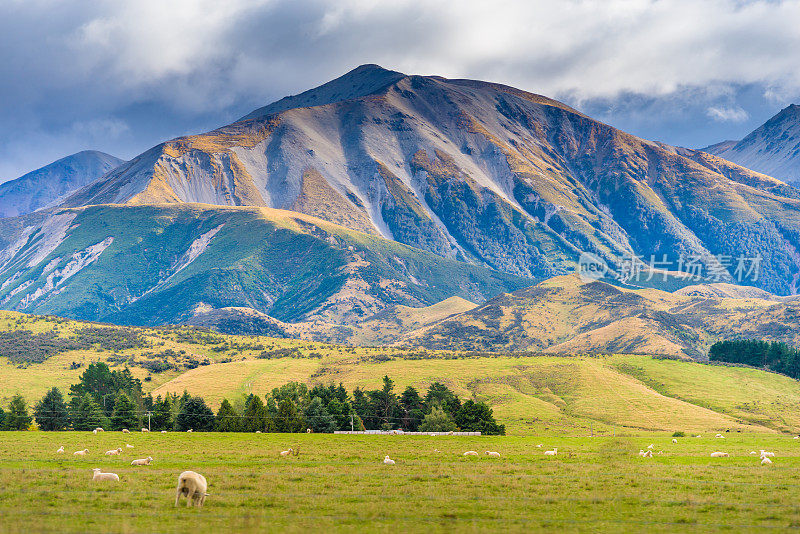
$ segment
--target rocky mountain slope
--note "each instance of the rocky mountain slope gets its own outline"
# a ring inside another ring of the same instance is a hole
[[[105,173],[121,164],[123,160],[102,152],[94,151],[83,151],[63,158],[14,180],[0,184],[0,217],[16,217],[56,204],[70,194],[101,177]]]
[[[224,207],[190,204],[177,204],[169,206],[97,206],[60,210],[45,218],[34,214],[25,218],[0,219],[0,306],[6,309],[125,324],[153,325],[183,322],[198,313],[219,308],[240,307],[252,308],[286,322],[309,321],[342,324],[358,321],[395,304],[423,307],[455,295],[481,302],[496,294],[529,285],[531,280],[459,262],[294,212],[254,207]]]
[[[726,141],[707,147],[702,150],[743,166],[769,175],[787,182],[800,183],[800,106],[793,104],[782,110],[764,124],[739,141]]]
[[[800,193],[784,183],[703,152],[679,149],[643,140],[596,121],[557,101],[499,84],[400,74],[367,64],[330,83],[257,110],[236,123],[205,134],[181,138],[159,145],[68,198],[65,207],[104,203],[150,204],[199,202],[227,206],[249,205],[293,210],[451,258],[521,276],[538,278],[571,272],[582,250],[599,255],[618,273],[632,256],[668,258],[672,266],[689,256],[720,281],[732,281],[733,267],[723,258],[762,255],[762,276],[750,282],[776,294],[796,293],[800,261]]]

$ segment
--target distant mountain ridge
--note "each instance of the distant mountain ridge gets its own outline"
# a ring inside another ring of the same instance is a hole
[[[740,141],[725,141],[700,149],[743,166],[769,175],[789,183],[800,184],[800,106],[792,104],[781,111]]]
[[[75,191],[99,178],[108,171],[121,164],[123,160],[102,152],[89,150],[76,153],[65,157],[43,167],[30,172],[16,179],[0,184],[0,217],[14,217],[27,214],[56,203]]]

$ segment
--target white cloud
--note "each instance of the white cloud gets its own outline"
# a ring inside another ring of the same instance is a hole
[[[708,116],[714,120],[724,122],[742,122],[748,119],[749,115],[745,110],[740,107],[721,107],[711,106],[706,111],[707,116]]]
[[[734,121],[746,116],[737,110],[736,87],[757,85],[763,87],[764,98],[784,101],[800,93],[800,0],[774,1],[710,0],[503,0],[393,0],[170,0],[63,2],[40,0],[6,4],[0,24],[0,49],[13,51],[0,62],[0,162],[5,158],[3,147],[23,122],[34,134],[57,127],[66,132],[72,123],[84,123],[136,113],[149,127],[155,144],[163,134],[197,122],[154,127],[166,115],[189,117],[234,117],[287,94],[296,93],[333,78],[362,63],[374,63],[405,72],[498,81],[579,104],[590,99],[614,99],[626,95],[666,98],[705,91],[711,100],[704,107],[710,120]],[[129,120],[130,131],[119,133],[119,140],[134,134],[144,137],[142,127]]]

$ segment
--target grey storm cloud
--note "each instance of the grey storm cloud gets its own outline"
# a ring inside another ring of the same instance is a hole
[[[483,79],[501,82],[562,99],[612,124],[672,143],[690,145],[744,134],[800,94],[800,1],[749,2],[725,0],[481,1],[273,0],[171,0],[103,1],[9,0],[0,23],[0,181],[11,178],[70,153],[91,148],[128,158],[167,138],[215,128],[273,100],[318,85],[364,63],[376,63],[402,72]]]

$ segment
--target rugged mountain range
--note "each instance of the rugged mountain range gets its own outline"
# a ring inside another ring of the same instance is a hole
[[[624,272],[632,257],[669,257],[668,269],[689,257],[720,282],[731,282],[736,256],[763,257],[759,276],[746,281],[774,294],[796,294],[800,268],[800,192],[778,180],[705,153],[646,141],[594,120],[557,101],[495,83],[405,75],[368,64],[322,86],[266,106],[219,130],[168,141],[111,170],[49,211],[0,220],[0,306],[21,311],[138,324],[187,321],[196,316],[269,315],[272,321],[354,325],[393,306],[427,307],[454,295],[479,304],[499,293],[513,291],[544,278],[573,271],[582,252],[597,254],[616,272]]]
[[[782,110],[758,128],[739,141],[726,141],[707,147],[702,150],[743,166],[790,183],[800,183],[800,106],[793,104]]]
[[[722,273],[722,280],[731,280],[715,256],[763,255],[765,269],[757,285],[776,293],[792,293],[799,268],[794,251],[800,243],[799,192],[779,181],[704,153],[647,142],[594,120],[554,100],[499,84],[399,74],[368,64],[318,88],[262,108],[235,123],[206,134],[176,139],[155,147],[67,199],[67,207],[104,203],[150,204],[199,202],[220,205],[250,205],[292,210],[426,250],[440,256],[482,265],[520,276],[540,278],[571,271],[582,250],[595,253],[619,270],[628,256],[660,257],[667,253],[676,264],[680,255],[696,257],[707,269]]]
[[[94,151],[83,151],[63,158],[43,167],[28,173],[19,178],[0,184],[0,217],[16,217],[56,204],[70,194],[84,186],[95,181],[108,171],[121,164],[123,160],[102,152]]]

